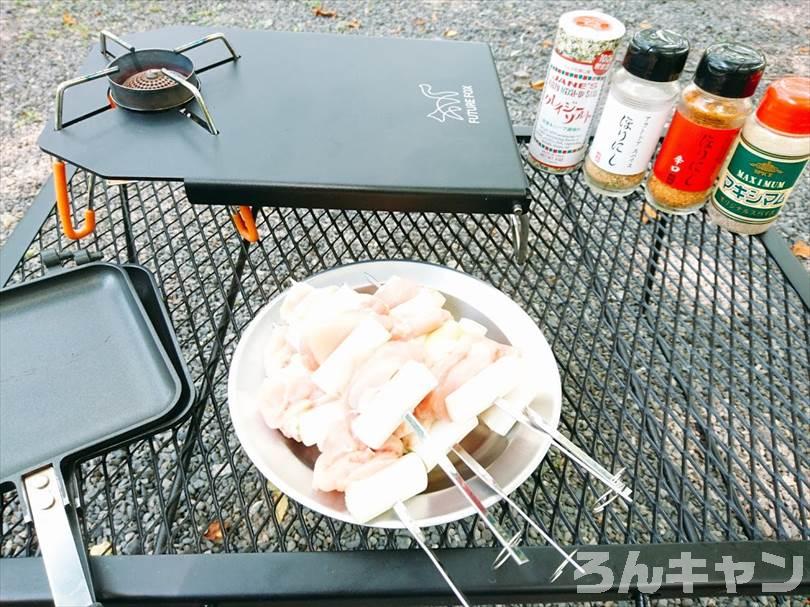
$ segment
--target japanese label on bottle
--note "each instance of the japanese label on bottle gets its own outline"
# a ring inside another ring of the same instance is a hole
[[[613,59],[613,52],[609,50],[598,54],[590,63],[564,57],[555,50],[552,54],[538,114],[528,152],[539,162],[554,167],[563,168],[578,164],[584,157],[588,133],[609,66]]]
[[[600,168],[611,173],[621,175],[635,175],[646,170],[647,165],[655,150],[662,130],[672,106],[653,111],[644,111],[627,106],[617,99],[613,94],[609,94],[595,135],[588,152],[590,158]]]
[[[653,172],[658,179],[675,189],[691,192],[700,192],[711,187],[740,128],[734,129],[716,129],[699,125],[685,118],[680,112],[676,111],[669,129],[653,167]]]
[[[731,218],[742,223],[759,224],[769,223],[777,216],[797,181],[810,156],[793,157],[773,154],[758,148],[741,136],[737,146],[733,153],[713,195],[714,206],[721,212]]]

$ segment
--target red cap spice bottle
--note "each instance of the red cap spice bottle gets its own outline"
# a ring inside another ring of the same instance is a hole
[[[661,211],[677,214],[686,214],[699,210],[708,199],[717,176],[729,150],[752,109],[751,97],[755,91],[765,67],[765,56],[752,48],[739,44],[718,44],[707,48],[697,68],[693,82],[684,89],[672,121],[647,182],[646,197],[650,204]]]
[[[766,231],[776,219],[810,158],[810,78],[788,77],[776,81],[768,87],[755,115],[749,117],[713,193],[708,211],[711,220],[722,227],[741,234],[758,234]]]

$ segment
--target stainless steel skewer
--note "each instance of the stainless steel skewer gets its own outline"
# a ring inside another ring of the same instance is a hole
[[[398,502],[392,507],[398,517],[408,530],[411,535],[430,560],[447,584],[464,607],[470,607],[466,597],[454,583],[434,553],[427,544],[421,530],[411,517],[405,505],[401,502]]]
[[[571,459],[607,486],[611,490],[599,497],[593,512],[600,512],[617,497],[621,497],[628,503],[632,503],[630,496],[632,491],[619,480],[623,469],[614,475],[597,462],[565,436],[555,429],[547,425],[540,415],[527,406],[522,412],[514,411],[500,399],[494,402],[500,408],[512,416],[520,423],[536,431],[551,437],[554,444]]]
[[[467,500],[471,504],[501,545],[518,565],[522,565],[528,562],[526,555],[519,547],[513,546],[503,533],[494,517],[489,512],[469,485],[458,472],[447,456],[442,453],[435,453],[437,463],[451,481],[462,493]],[[413,429],[420,441],[426,440],[427,432],[421,424],[412,414],[408,413],[405,417],[406,422]]]
[[[534,529],[541,535],[546,542],[560,553],[564,560],[563,565],[568,563],[584,575],[585,571],[573,558],[576,550],[569,554],[555,542],[553,538],[548,534],[513,500],[509,496],[491,474],[467,451],[459,443],[451,449],[469,468],[510,506]],[[495,569],[501,566],[505,560],[505,549],[499,555],[494,564]],[[553,582],[562,573],[563,566],[554,572]]]

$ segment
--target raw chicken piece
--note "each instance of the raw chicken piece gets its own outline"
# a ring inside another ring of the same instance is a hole
[[[445,398],[445,406],[451,419],[455,421],[461,421],[479,415],[499,398],[505,395],[518,386],[522,378],[527,374],[521,358],[514,356],[503,356],[474,375]]]
[[[271,376],[277,371],[288,365],[294,353],[292,346],[287,342],[287,328],[284,326],[276,326],[271,333],[264,351],[264,356],[263,360],[265,373],[267,376]]]
[[[313,487],[322,491],[343,491],[350,482],[367,477],[402,456],[404,449],[401,441],[393,437],[389,438],[378,451],[373,451],[354,438],[349,428],[349,421],[347,417],[340,421],[334,427],[318,445],[322,452],[316,461],[313,471]]]
[[[390,315],[394,322],[392,333],[393,339],[409,339],[429,333],[440,327],[445,322],[452,319],[451,313],[441,307],[445,300],[441,294],[434,290],[420,287],[416,295],[403,303],[391,309]]]
[[[310,319],[325,319],[346,311],[359,310],[367,310],[376,314],[387,315],[389,307],[385,302],[374,295],[360,293],[346,285],[340,287],[330,286],[317,289],[303,283],[298,283],[290,289],[281,307],[280,313],[282,320],[286,321],[293,325],[300,321]]]
[[[361,480],[374,474],[379,470],[387,466],[392,462],[402,457],[405,451],[402,441],[391,436],[382,447],[374,451],[374,456],[366,462],[358,466],[347,475],[344,485],[347,485],[357,480]]]
[[[372,318],[368,318],[361,321],[319,367],[312,375],[312,381],[325,392],[332,395],[343,394],[356,367],[370,357],[375,350],[389,340],[391,335],[381,324]]]
[[[289,404],[284,411],[279,428],[282,434],[288,438],[301,442],[300,425],[301,416],[308,411],[312,410],[317,404],[312,400],[307,398],[291,402]]]
[[[408,360],[421,362],[423,349],[416,341],[389,341],[378,348],[373,355],[357,368],[351,378],[347,395],[347,402],[352,409],[362,409],[363,402],[369,400],[380,386],[386,383]]]
[[[377,314],[369,308],[344,311],[330,317],[316,320],[306,324],[301,323],[301,339],[300,346],[302,350],[306,350],[312,354],[314,360],[320,365],[364,319],[373,319],[386,329],[391,329],[392,323],[388,316]]]
[[[325,438],[334,425],[344,419],[348,414],[345,403],[341,401],[330,401],[318,404],[313,408],[303,413],[300,418],[298,424],[301,442],[307,446],[312,446],[325,439]]]
[[[389,306],[385,301],[373,294],[361,293],[346,285],[343,285],[333,294],[329,302],[333,309],[337,312],[352,310],[365,309],[381,315],[387,314],[389,310]]]
[[[380,448],[375,451],[378,454],[383,452],[390,453],[398,457],[404,455],[405,448],[402,440],[392,434]]]
[[[404,419],[437,385],[436,378],[426,366],[420,363],[407,361],[397,373],[376,392],[369,403],[352,422],[351,427],[355,436],[373,449],[379,449],[394,432]]]
[[[283,321],[289,321],[294,317],[300,315],[299,308],[306,299],[315,292],[315,289],[307,283],[297,282],[289,289],[280,307],[280,316]]]
[[[311,403],[324,395],[314,384],[311,379],[311,372],[301,364],[292,364],[275,372],[272,377],[265,378],[261,384],[260,393],[260,411],[265,421],[270,428],[279,429],[284,422],[284,414],[290,406],[300,407],[302,400]]]
[[[348,481],[348,477],[358,468],[374,458],[374,452],[369,449],[340,453],[322,453],[317,459],[313,468],[313,488],[323,491],[344,491]]]
[[[392,276],[382,285],[375,291],[375,296],[384,302],[390,308],[397,306],[415,296],[420,288],[418,284],[412,281],[396,276]]]
[[[459,341],[460,347],[432,370],[438,381],[438,386],[419,404],[414,413],[420,421],[426,421],[445,420],[449,418],[445,404],[445,398],[472,377],[500,357],[502,345],[485,338],[481,338],[473,341],[463,339]]]
[[[352,415],[348,414],[338,422],[333,425],[323,439],[317,442],[318,449],[323,453],[343,453],[361,450],[365,449],[365,445],[357,439],[352,434],[350,426]]]

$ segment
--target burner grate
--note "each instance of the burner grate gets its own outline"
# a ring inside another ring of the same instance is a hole
[[[160,90],[175,86],[178,84],[167,76],[158,68],[151,68],[136,73],[130,76],[123,82],[123,86],[128,88],[140,90]]]

